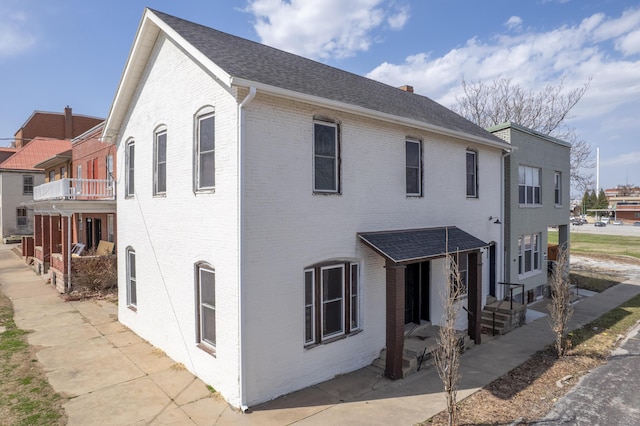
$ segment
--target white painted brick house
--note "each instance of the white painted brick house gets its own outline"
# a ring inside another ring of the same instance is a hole
[[[489,258],[489,247],[499,245],[501,228],[490,219],[500,214],[502,154],[510,145],[427,98],[148,9],[142,19],[107,121],[104,137],[117,140],[119,168],[118,188],[119,320],[217,389],[233,406],[246,407],[368,365],[387,347],[386,375],[401,378],[404,322],[439,322],[444,273],[445,228],[449,233],[449,250],[457,251],[466,268],[468,294],[460,302],[478,314],[488,290],[491,270],[502,271],[499,246]],[[479,324],[467,324],[466,315],[459,323],[479,343]]]

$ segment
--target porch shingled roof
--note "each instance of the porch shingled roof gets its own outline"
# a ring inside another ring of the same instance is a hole
[[[452,253],[476,250],[490,245],[455,226],[447,227],[374,232],[368,232],[358,233],[359,238],[370,247],[384,257],[397,264],[410,263],[444,256],[447,251],[447,238],[448,240],[448,252]]]

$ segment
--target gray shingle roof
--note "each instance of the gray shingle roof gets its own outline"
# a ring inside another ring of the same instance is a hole
[[[447,252],[452,253],[469,251],[488,246],[488,244],[477,238],[454,226],[408,230],[358,233],[359,237],[369,246],[383,256],[396,263],[406,263],[444,256]],[[448,234],[448,251],[447,248],[447,232]]]
[[[231,76],[271,86],[361,107],[371,110],[421,122],[494,141],[504,142],[485,130],[425,96],[412,93],[293,54],[219,31],[150,9],[156,15],[192,45]]]

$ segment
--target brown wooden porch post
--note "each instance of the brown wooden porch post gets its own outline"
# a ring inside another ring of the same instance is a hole
[[[475,344],[481,344],[481,324],[482,278],[482,266],[480,252],[476,251],[468,254],[468,277],[469,283],[468,292],[469,290],[468,307],[470,313],[468,316],[468,335],[474,340]]]
[[[406,266],[396,265],[387,259],[386,264],[386,350],[387,348],[386,358],[385,375],[394,380],[403,378],[402,366],[404,339],[404,320],[405,286],[405,276]]]

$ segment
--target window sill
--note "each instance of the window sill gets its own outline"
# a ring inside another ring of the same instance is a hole
[[[202,343],[198,343],[197,346],[197,347],[215,358],[217,358],[216,349]]]
[[[337,196],[342,195],[341,192],[337,191],[320,191],[314,190],[313,193],[313,195],[327,196]]]
[[[137,313],[137,306],[133,305],[128,305],[127,308],[132,311]]]
[[[212,189],[197,189],[193,192],[196,196],[198,195],[215,194],[215,188],[210,188]]]
[[[544,206],[541,204],[518,204],[518,207],[521,208],[541,208]]]
[[[555,207],[557,209],[561,209],[563,206],[560,204],[556,204]]]
[[[153,198],[167,198],[167,197],[166,193],[160,193],[156,194],[153,194]]]
[[[411,199],[418,199],[423,198],[423,195],[421,194],[406,194],[406,198]]]
[[[542,270],[540,269],[536,270],[534,270],[530,272],[525,273],[517,276],[519,280],[526,279],[536,276],[542,273]]]
[[[348,334],[344,334],[328,338],[319,343],[313,343],[305,344],[304,349],[308,350],[324,345],[328,344],[354,336],[362,332],[362,329],[359,329],[352,331]]]
[[[480,198],[476,195],[472,196],[473,195],[467,195],[466,198],[469,199],[478,199]]]

